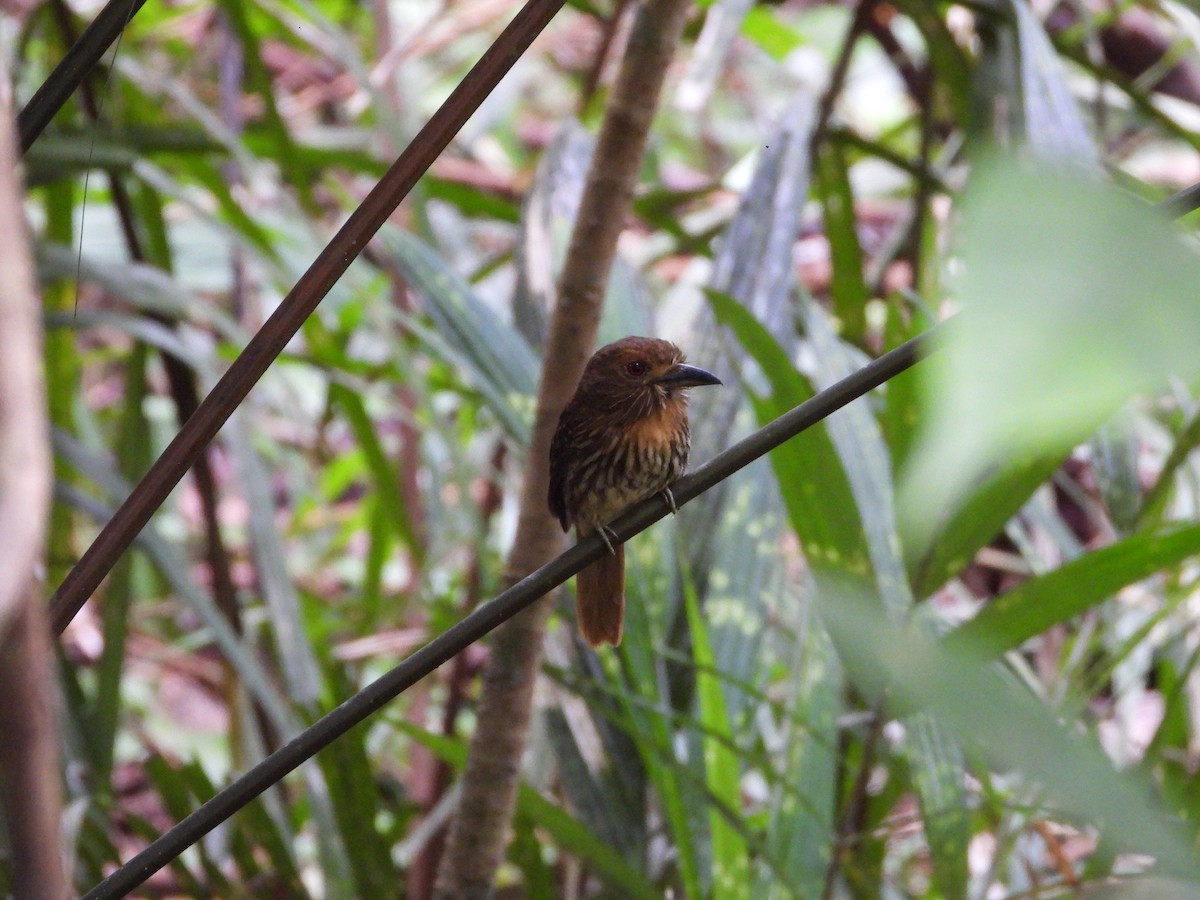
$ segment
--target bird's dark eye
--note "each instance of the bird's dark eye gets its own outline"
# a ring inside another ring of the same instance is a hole
[[[634,377],[639,377],[645,375],[648,370],[648,365],[643,361],[637,360],[626,363],[625,370],[628,375]]]

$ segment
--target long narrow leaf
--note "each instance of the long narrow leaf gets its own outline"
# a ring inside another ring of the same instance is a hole
[[[1152,782],[1140,772],[1116,772],[1095,741],[1060,723],[1054,713],[987,667],[981,667],[976,654],[938,645],[897,627],[873,612],[879,604],[848,585],[844,591],[817,596],[821,613],[857,686],[869,697],[886,698],[894,708],[926,709],[994,767],[1014,770],[1038,786],[1055,803],[1058,811],[1101,828],[1107,839],[1123,849],[1149,854],[1156,860],[1158,872],[1200,884],[1200,866],[1195,853],[1193,832],[1165,813]]]
[[[734,752],[734,731],[725,700],[724,687],[713,674],[714,658],[708,639],[706,623],[693,591],[688,591],[686,602],[694,656],[698,667],[697,690],[699,718],[706,730],[703,740],[705,773],[709,791],[730,810],[740,810],[740,776],[738,756]],[[749,853],[742,834],[730,826],[719,809],[713,809],[709,815],[712,855],[712,880],[714,895],[726,898],[749,897],[751,885],[749,874]]]
[[[1110,597],[1121,588],[1148,577],[1162,569],[1177,565],[1200,553],[1200,526],[1175,525],[1129,537],[1113,545],[1084,555],[1046,574],[1033,579],[995,599],[976,616],[946,637],[947,647],[969,647],[982,656],[990,658],[1017,647],[1030,638],[1083,612]]]

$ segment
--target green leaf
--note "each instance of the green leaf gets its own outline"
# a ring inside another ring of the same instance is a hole
[[[325,780],[338,829],[352,873],[357,895],[361,897],[384,896],[394,889],[399,873],[391,860],[389,841],[380,833],[375,824],[381,800],[376,778],[365,744],[368,729],[354,728],[316,756]],[[326,666],[327,681],[338,696],[348,696],[353,690],[353,685],[338,668],[338,662]]]
[[[383,572],[393,543],[394,521],[393,515],[383,506],[382,496],[372,504],[368,513],[368,524],[367,528],[370,540],[364,564],[364,572],[362,582],[362,621],[370,627],[375,626],[384,607],[383,584]]]
[[[991,601],[980,613],[945,638],[946,647],[969,647],[982,658],[992,658],[1012,649],[1054,625],[1076,616],[1113,595],[1119,589],[1147,577],[1164,568],[1180,564],[1200,552],[1200,525],[1176,526],[1132,536],[1110,546],[1088,553],[1046,574],[1033,579]]]
[[[148,779],[157,789],[157,793],[167,811],[175,820],[180,821],[194,810],[193,798],[197,793],[197,781],[207,781],[202,772],[192,765],[173,767],[160,755],[155,754],[144,762],[144,771]],[[231,890],[231,884],[209,852],[209,845],[201,842],[194,847],[208,882],[217,890]],[[172,867],[176,874],[187,871],[184,861],[177,858]],[[206,792],[202,785],[199,791],[200,796],[211,796],[213,792],[211,782]]]
[[[1200,262],[1175,229],[1143,204],[1071,170],[992,166],[979,173],[964,205],[961,294],[964,310],[944,333],[943,350],[921,365],[932,416],[906,477],[902,499],[906,549],[922,590],[937,586],[937,578],[966,561],[989,535],[977,520],[971,542],[956,537],[951,560],[938,545],[972,503],[981,519],[993,519],[976,501],[984,490],[1011,508],[1029,495],[1025,491],[1135,394],[1160,390],[1170,376],[1194,377],[1198,367],[1192,336],[1200,332],[1200,308],[1195,304],[1193,284],[1200,283]]]
[[[527,785],[522,785],[518,790],[517,814],[527,818],[548,832],[563,849],[571,852],[590,863],[598,874],[621,892],[622,896],[633,898],[658,898],[662,894],[622,857],[567,812]]]
[[[1128,409],[1101,428],[1088,444],[1093,469],[1105,511],[1118,534],[1127,534],[1136,527],[1142,500],[1142,491],[1140,471],[1140,447],[1142,436]]]
[[[976,96],[976,126],[1003,147],[1022,141],[1034,158],[1046,162],[1055,162],[1093,171],[1099,168],[1099,157],[1067,83],[1061,61],[1032,8],[1018,0],[1000,0],[978,19],[982,50],[974,81]]]
[[[537,168],[522,209],[518,248],[515,255],[519,281],[513,301],[513,315],[515,326],[531,347],[540,349],[548,323],[549,312],[556,303],[556,281],[565,260],[575,217],[579,208],[595,143],[591,134],[575,119],[567,119],[561,125]],[[653,327],[650,293],[639,270],[619,253],[613,263],[606,288],[598,339],[601,345],[631,334],[649,334]]]
[[[892,460],[892,469],[895,474],[904,471],[920,426],[924,409],[920,396],[921,375],[914,366],[889,380],[885,394],[885,404],[880,416],[881,425]],[[931,324],[916,312],[909,313],[894,299],[888,302],[885,329],[885,349],[890,351],[916,336]]]
[[[30,185],[40,185],[75,176],[84,171],[100,169],[116,172],[125,172],[135,168],[138,163],[149,155],[170,153],[171,157],[225,155],[225,148],[194,127],[165,126],[106,130],[52,129],[43,134],[23,158],[27,168],[27,180]]]
[[[709,823],[711,839],[711,879],[713,895],[725,898],[748,897],[751,885],[748,848],[740,830],[731,826],[726,817],[730,813],[739,814],[742,807],[739,758],[733,749],[736,744],[722,683],[715,673],[715,660],[709,643],[705,617],[701,613],[693,590],[685,590],[687,615],[692,638],[692,649],[697,669],[696,682],[699,720],[705,732],[702,739],[705,775],[709,792],[723,808],[710,808]]]
[[[74,280],[77,274],[84,281],[92,281],[103,287],[105,291],[138,308],[170,320],[199,321],[209,325],[223,338],[240,346],[249,340],[236,322],[216,306],[203,300],[196,294],[183,288],[162,270],[141,263],[120,263],[94,260],[88,257],[81,258],[69,247],[57,244],[41,243],[35,249],[39,280],[46,281],[62,278]]]
[[[645,800],[641,760],[628,751],[632,746],[627,737],[618,731],[608,717],[612,710],[612,698],[583,692],[582,697],[589,705],[601,748],[610,759],[621,759],[620,763],[593,775],[579,742],[593,736],[589,729],[576,734],[562,707],[548,707],[544,713],[546,731],[557,762],[560,780],[568,807],[601,840],[628,858],[637,858],[646,844],[646,825],[642,813]]]
[[[709,492],[695,510],[684,508],[691,522],[703,523],[704,518],[714,518],[709,547],[701,549],[680,529],[688,558],[685,564],[701,597],[714,664],[726,681],[728,713],[736,729],[752,719],[756,704],[752,696],[734,684],[759,684],[768,675],[764,649],[769,637],[761,623],[780,614],[780,607],[788,605],[786,561],[777,550],[786,536],[787,524],[782,501],[768,459],[758,460],[725,482],[719,495]],[[750,431],[755,420],[750,410],[739,411],[735,424]],[[690,667],[673,678],[673,683],[690,682],[694,675]]]
[[[475,383],[511,435],[524,443],[527,439],[538,366],[530,347],[517,332],[475,296],[469,285],[428,246],[412,235],[395,229],[385,229],[379,236],[380,245],[423,297],[438,334],[467,369]]]
[[[967,898],[969,885],[968,852],[971,832],[965,787],[966,772],[961,748],[956,740],[936,721],[923,713],[905,719],[908,742],[907,747],[914,786],[920,806],[922,822],[933,867],[934,880],[943,896],[949,898]]]
[[[858,343],[864,338],[866,307],[870,294],[864,275],[863,255],[858,236],[857,217],[845,154],[841,142],[831,142],[820,153],[816,182],[823,208],[825,233],[830,245],[832,269],[830,292],[843,337]]]
[[[1015,18],[1019,52],[1020,94],[1024,118],[1021,131],[1036,156],[1043,159],[1070,163],[1075,166],[1098,167],[1099,157],[1094,144],[1083,122],[1060,60],[1033,8],[1022,0],[1008,0],[1007,4]]]
[[[361,396],[336,380],[329,383],[329,399],[345,416],[364,455],[380,498],[381,506],[400,540],[420,559],[422,548],[416,536],[399,484],[399,476],[389,461]]]
[[[813,621],[804,629],[802,641],[795,645],[796,657],[805,660],[798,672],[793,704],[795,720],[789,723],[788,745],[780,767],[787,782],[774,791],[766,842],[772,856],[778,860],[787,880],[770,892],[770,897],[820,897],[824,890],[836,832],[835,819],[839,762],[839,715],[843,710],[844,682],[841,667],[827,635],[818,622]]]
[[[547,831],[560,846],[592,864],[599,875],[621,890],[622,896],[655,899],[661,895],[643,876],[615,851],[571,815],[527,785],[521,784],[518,789],[516,814],[525,818]],[[467,745],[463,739],[433,734],[404,722],[397,722],[395,727],[427,747],[439,758],[460,769],[466,764]]]
[[[280,174],[289,181],[307,210],[318,209],[312,194],[317,173],[305,163],[276,104],[271,75],[264,61],[260,36],[252,24],[246,5],[234,0],[218,0],[244,49],[243,57],[246,66],[245,79],[247,88],[259,97],[263,106],[261,124],[273,143],[273,158],[286,162],[280,169]]]
[[[493,192],[459,182],[428,175],[423,182],[429,197],[442,200],[455,206],[465,215],[478,217],[486,220],[516,223],[520,217],[520,208],[518,204]]]
[[[109,788],[122,707],[121,682],[126,659],[130,612],[133,602],[133,568],[140,560],[130,554],[119,561],[110,575],[102,613],[104,639],[102,652],[96,668],[96,686],[89,724],[88,752],[93,753],[94,775]],[[152,446],[148,425],[142,411],[142,405],[148,393],[146,370],[148,353],[144,344],[135,345],[125,369],[125,393],[118,449],[118,461],[123,476],[134,481],[150,467]]]
[[[229,181],[211,159],[197,159],[185,171],[209,191],[216,202],[221,216],[228,222],[231,231],[263,257],[272,262],[278,263],[278,251],[275,245],[275,236],[268,232],[261,222],[248,215],[242,204],[235,199]],[[138,173],[145,178],[145,167],[140,167]],[[151,187],[160,188],[162,184],[150,184]],[[181,194],[183,189],[176,186]]]
[[[804,35],[782,20],[774,10],[767,6],[755,5],[746,12],[742,24],[742,34],[757,45],[776,60],[783,60],[796,49],[808,43]]]
[[[74,431],[74,402],[82,383],[81,362],[75,345],[76,335],[72,330],[47,328],[44,340],[43,365],[45,374],[48,412],[51,426],[67,433]],[[73,240],[74,197],[72,184],[64,182],[46,187],[44,241],[60,246],[69,246]],[[63,504],[56,502],[52,505],[46,544],[48,551],[46,580],[48,584],[61,584],[73,559],[68,559],[71,546],[71,511]],[[77,295],[73,278],[41,279],[43,307],[47,316],[73,314]],[[55,483],[67,483],[71,474],[64,462],[56,455],[54,463]]]
[[[625,729],[645,767],[647,781],[657,794],[666,827],[675,845],[678,872],[686,896],[703,896],[701,862],[703,851],[703,827],[706,805],[698,787],[703,784],[703,768],[697,754],[689,755],[685,763],[676,752],[676,723],[664,683],[662,663],[650,624],[648,604],[640,601],[653,596],[636,558],[626,553],[629,572],[627,579],[626,635],[619,650],[624,682],[617,695]],[[674,559],[670,554],[660,554],[660,559]]]
[[[829,417],[825,423],[849,481],[865,531],[877,589],[893,621],[903,621],[911,611],[913,598],[900,554],[893,500],[894,494],[889,452],[883,442],[881,430],[868,404],[855,403]],[[922,812],[935,881],[947,897],[965,896],[967,885],[966,850],[972,833],[964,796],[964,775],[961,748],[937,724],[918,714],[906,722],[913,736],[907,747],[913,783]],[[806,307],[804,321],[820,388],[826,388],[862,366],[861,355],[837,338],[825,312],[812,302]]]
[[[199,590],[190,577],[190,569],[179,550],[161,537],[152,523],[137,538],[135,546],[145,552],[169,584],[174,594],[187,605],[211,634],[213,640],[233,667],[252,696],[262,707],[274,728],[285,734],[293,734],[300,730],[299,720],[294,714],[286,697],[275,685],[253,653],[248,651],[209,595]],[[113,497],[126,497],[130,488],[105,456],[63,433],[55,431],[53,438],[55,451],[74,467],[79,474],[96,482],[103,493]],[[82,510],[97,521],[108,521],[114,512],[110,504],[98,501],[69,484],[57,483],[54,489],[59,498]]]
[[[864,400],[847,405],[822,423],[837,454],[839,468],[844,472],[863,531],[874,580],[890,614],[899,619],[907,615],[913,601],[901,558],[897,532],[890,455],[883,441],[882,431],[868,402]],[[828,316],[820,306],[811,302],[804,308],[803,323],[807,336],[805,344],[815,360],[814,388],[826,389],[861,368],[865,361],[864,355],[839,339]],[[835,518],[838,514],[831,509],[825,513]]]
[[[1064,451],[1050,455],[1019,454],[1000,462],[975,485],[970,495],[955,506],[943,507],[944,501],[934,492],[921,507],[923,514],[931,516],[941,507],[945,509],[937,520],[927,523],[928,530],[918,533],[912,530],[904,536],[905,561],[914,595],[919,598],[927,597],[972,562],[976,552],[996,537],[1012,517],[1023,507],[1035,490],[1059,469],[1068,454]],[[905,505],[923,502],[907,492],[912,490],[907,474],[900,493],[902,529],[905,522]]]
[[[1163,720],[1147,752],[1147,759],[1155,761],[1154,769],[1160,781],[1169,808],[1194,819],[1200,814],[1200,784],[1188,767],[1188,748],[1195,730],[1195,717],[1191,711],[1187,685],[1200,661],[1200,650],[1190,654],[1181,672],[1167,659],[1160,660],[1156,668],[1158,686],[1164,698]]]
[[[1139,520],[1143,523],[1156,524],[1162,520],[1167,503],[1175,484],[1175,476],[1189,459],[1191,453],[1200,443],[1200,409],[1197,409],[1176,436],[1170,451],[1154,484],[1143,496],[1138,514]]]
[[[801,539],[807,560],[818,578],[825,572],[848,572],[872,584],[873,574],[864,531],[852,488],[824,424],[814,426],[771,452],[770,456],[793,528]],[[725,295],[710,291],[708,300],[719,322],[731,328],[744,349],[757,364],[770,389],[770,394],[750,396],[761,426],[815,395],[813,390],[761,324],[741,306]]]
[[[947,25],[942,7],[922,0],[899,0],[897,8],[912,20],[921,33],[933,68],[937,75],[936,86],[949,94],[950,103],[956,120],[961,123],[969,122],[971,105],[970,90],[973,80],[973,73],[970,60]]]
[[[1141,772],[1117,772],[1093,738],[1079,733],[1074,724],[1060,724],[1057,715],[994,668],[981,665],[981,657],[960,647],[940,646],[877,615],[878,602],[848,584],[842,592],[818,592],[817,605],[853,681],[868,698],[886,699],[893,710],[925,710],[993,768],[1015,771],[1052,801],[1054,814],[1095,826],[1114,847],[1148,854],[1156,860],[1155,872],[1200,883],[1200,866],[1191,829],[1166,813],[1153,782]]]
[[[786,526],[784,505],[776,485],[769,486],[771,460],[760,459],[681,512],[680,527],[689,570],[709,622],[709,637],[717,666],[731,682],[759,683],[764,676],[763,631],[758,623],[776,614],[772,602],[788,579],[785,562],[775,550]],[[709,284],[750,311],[783,347],[795,347],[796,338],[791,299],[793,249],[809,187],[809,149],[815,102],[809,91],[793,95],[756,161],[753,177],[719,242]],[[729,388],[700,392],[692,401],[692,421],[705,423],[692,434],[692,459],[704,460],[730,444],[733,434],[751,429],[757,417],[743,392]],[[726,330],[707,315],[701,320],[702,340],[692,344],[699,362],[715,370],[729,385],[740,379],[741,356]],[[734,690],[727,695],[732,718],[740,724],[751,710],[745,692]],[[692,677],[690,671],[681,671],[672,682],[683,683]],[[672,634],[683,634],[682,609]]]

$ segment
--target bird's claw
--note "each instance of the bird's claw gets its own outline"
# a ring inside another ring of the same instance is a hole
[[[672,492],[669,487],[664,487],[661,492],[665,498],[673,515],[677,515],[678,509]]]
[[[617,537],[616,533],[606,525],[602,524],[597,529],[600,535],[611,555],[616,555],[616,551],[613,542]]]

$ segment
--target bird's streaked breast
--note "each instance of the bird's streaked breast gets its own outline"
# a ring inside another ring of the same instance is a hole
[[[610,520],[630,504],[660,491],[681,474],[686,466],[690,442],[685,408],[669,404],[652,415],[627,425],[597,428],[577,447],[566,483],[567,505],[572,522],[586,531]]]

